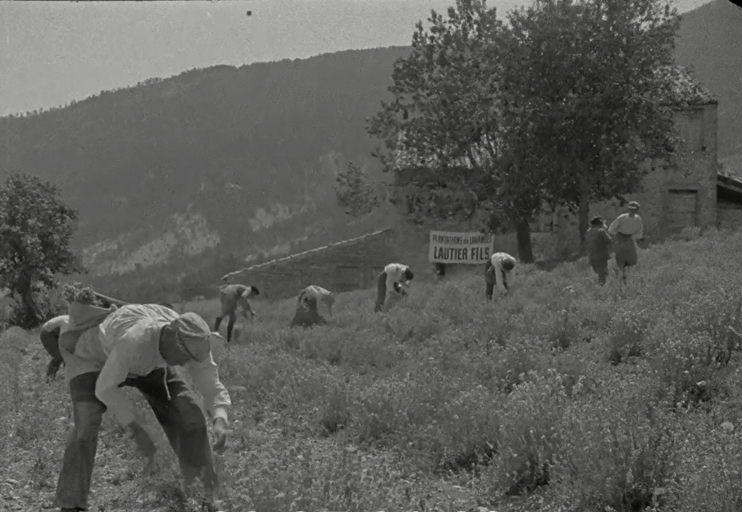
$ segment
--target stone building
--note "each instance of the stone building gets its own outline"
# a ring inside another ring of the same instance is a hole
[[[238,273],[231,274],[228,280],[256,286],[260,289],[261,296],[272,300],[292,297],[298,294],[300,290],[311,284],[318,285],[334,292],[341,292],[369,288],[375,285],[377,277],[386,264],[398,261],[402,256],[395,241],[397,232],[392,228],[387,228],[382,230],[273,260],[246,268]]]
[[[678,152],[680,166],[672,167],[660,162],[654,162],[654,168],[644,178],[638,193],[628,194],[621,198],[590,205],[590,216],[601,215],[609,222],[625,210],[625,203],[634,200],[641,204],[640,214],[644,222],[646,238],[650,242],[658,242],[690,229],[702,232],[709,229],[737,229],[742,226],[742,179],[720,171],[717,140],[718,128],[718,102],[682,69],[674,68],[675,88],[669,96],[680,141]],[[552,252],[563,255],[580,247],[577,216],[562,211],[543,214],[532,226],[534,233],[540,236],[552,234]]]
[[[639,192],[626,195],[619,199],[590,204],[590,216],[600,215],[609,223],[625,210],[625,204],[630,201],[638,201],[641,205],[640,215],[644,221],[645,235],[649,242],[658,242],[689,228],[698,228],[702,231],[717,227],[718,154],[717,145],[718,103],[710,99],[702,102],[674,108],[674,116],[681,142],[678,148],[681,163],[679,167],[672,167],[662,163],[654,162],[654,169],[648,172],[642,181]],[[534,232],[554,234],[558,240],[557,251],[564,253],[568,247],[579,248],[578,220],[575,216],[558,211],[544,214],[533,226]]]

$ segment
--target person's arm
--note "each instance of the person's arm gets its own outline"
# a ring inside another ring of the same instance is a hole
[[[608,229],[608,233],[612,235],[616,234],[620,226],[622,218],[621,216],[618,216],[610,225]]]
[[[387,270],[387,275],[386,286],[387,292],[396,290],[394,285],[397,281],[397,277],[396,276],[397,272],[396,269],[389,269],[391,270]]]
[[[642,219],[637,214],[636,218],[638,219],[639,225],[639,230],[637,233],[636,238],[640,240],[644,238],[644,234],[643,223]]]
[[[605,230],[604,231],[603,229],[602,234],[603,241],[605,245],[606,250],[610,255],[613,251],[613,248],[614,240],[612,236]]]
[[[227,390],[220,380],[217,366],[210,353],[209,358],[202,362],[192,361],[187,364],[186,368],[191,377],[195,388],[202,396],[204,401],[204,405],[208,412],[215,421],[220,418],[227,424],[228,422],[228,410],[231,405],[231,400]]]
[[[95,393],[96,397],[111,411],[122,426],[130,426],[136,419],[132,405],[119,385],[125,381],[129,373],[130,354],[126,346],[119,343],[113,349],[102,369],[96,382]]]
[[[334,304],[335,300],[335,299],[334,295],[330,292],[325,296],[325,301],[328,308],[328,313],[329,311],[330,316],[332,316],[332,308]]]
[[[497,265],[493,265],[495,274],[497,288],[503,293],[507,293],[507,289],[504,286],[502,275],[502,270],[501,263],[497,261]]]
[[[247,296],[243,295],[240,299],[240,302],[242,306],[243,310],[243,317],[247,318],[247,313],[249,312],[251,318],[255,316],[255,314],[252,310],[248,300],[247,301]]]

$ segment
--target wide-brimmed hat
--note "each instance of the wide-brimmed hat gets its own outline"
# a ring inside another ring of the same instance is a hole
[[[179,342],[190,356],[197,361],[202,362],[208,359],[210,352],[210,344],[213,334],[205,320],[195,313],[187,311],[171,322],[171,325],[175,331]]]
[[[600,216],[596,216],[591,219],[591,225],[602,225],[604,222],[603,218]]]
[[[638,210],[640,208],[640,204],[639,203],[635,201],[632,201],[628,203],[627,208],[630,209]]]

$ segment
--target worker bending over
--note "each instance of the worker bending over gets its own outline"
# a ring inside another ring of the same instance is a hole
[[[214,330],[218,332],[222,320],[225,316],[229,317],[227,328],[227,341],[231,342],[233,328],[236,321],[236,314],[238,306],[242,306],[242,316],[246,318],[249,311],[250,319],[254,318],[255,314],[252,310],[248,301],[248,297],[259,296],[259,290],[255,286],[251,286],[239,284],[224,285],[220,289],[221,315],[216,318],[214,326]]]
[[[508,294],[508,274],[514,269],[516,262],[515,258],[508,254],[503,252],[499,252],[493,254],[486,264],[485,270],[486,296],[486,300],[492,300],[495,283],[499,291],[503,294]]]
[[[375,308],[376,313],[382,311],[386,298],[387,290],[393,291],[401,295],[406,295],[406,291],[409,287],[409,282],[414,278],[414,274],[408,266],[400,263],[389,263],[379,275],[377,281],[377,298]]]

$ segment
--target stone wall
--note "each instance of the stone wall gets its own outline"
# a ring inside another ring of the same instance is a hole
[[[402,255],[397,249],[395,230],[389,229],[378,234],[362,237],[357,240],[328,246],[269,264],[265,264],[244,272],[230,279],[230,281],[257,286],[263,298],[273,300],[296,296],[300,290],[311,284],[317,285],[335,292],[369,288],[375,286],[376,278],[386,264],[399,261]]]
[[[719,201],[718,205],[718,210],[717,225],[719,230],[738,230],[742,225],[742,204],[728,201]]]

